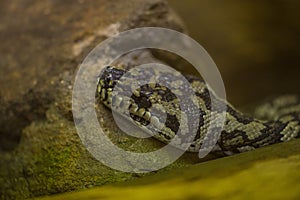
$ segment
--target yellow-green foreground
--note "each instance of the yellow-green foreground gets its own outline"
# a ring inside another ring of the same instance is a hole
[[[77,192],[42,198],[43,200],[70,199],[149,199],[153,200],[166,199],[265,199],[300,199],[300,139],[289,142],[275,145],[253,151],[202,163],[189,167],[172,171],[160,173],[150,176],[140,178],[140,179],[120,184],[109,185]]]

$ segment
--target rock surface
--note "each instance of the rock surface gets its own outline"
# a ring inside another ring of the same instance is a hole
[[[1,147],[0,184],[1,188],[0,195],[1,199],[21,199],[82,189],[104,184],[123,181],[137,177],[136,175],[113,170],[103,165],[92,157],[82,144],[76,132],[73,120],[71,107],[72,89],[75,75],[78,67],[90,50],[103,40],[112,35],[131,28],[147,26],[158,26],[170,28],[180,31],[185,31],[180,20],[164,1],[158,0],[133,0],[123,1],[119,0],[111,1],[104,0],[54,1],[50,0],[42,1],[30,1],[1,1],[0,36],[2,43],[0,47],[1,62],[0,73],[5,75],[0,78],[1,89],[0,94],[0,127]],[[98,109],[99,121],[103,121],[114,141],[121,145],[128,146],[135,150],[143,150],[162,145],[153,139],[147,142],[129,140],[124,134],[118,131],[108,110],[99,105]],[[185,156],[179,161],[168,167],[168,169],[181,167],[195,162],[197,156]],[[147,60],[157,61],[148,51],[142,51],[135,56],[135,63]]]
[[[300,140],[295,140],[290,142],[278,144],[253,151],[202,163],[182,169],[177,169],[170,172],[166,172],[128,182],[100,187],[79,192],[66,194],[43,198],[41,200],[72,199],[83,199],[87,200],[92,199],[146,199],[153,200],[178,199],[298,199],[300,195],[299,185],[300,177],[299,171],[300,163]]]
[[[103,0],[97,1],[47,1],[43,2],[29,1],[14,2],[6,1],[1,1],[1,5],[0,34],[2,43],[0,47],[1,62],[0,73],[6,75],[1,77],[0,105],[1,141],[7,140],[1,145],[1,149],[12,149],[18,142],[22,129],[34,120],[44,117],[49,105],[62,96],[70,93],[74,76],[78,66],[90,50],[106,38],[121,31],[136,27],[149,26],[161,26],[183,31],[183,26],[178,18],[164,1],[146,1],[138,2],[131,0],[124,2],[119,0],[111,2]],[[62,112],[70,112],[64,108]],[[65,113],[70,117],[72,113]]]

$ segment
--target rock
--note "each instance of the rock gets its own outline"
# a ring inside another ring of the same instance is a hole
[[[110,169],[94,159],[82,144],[76,132],[73,120],[71,105],[73,84],[76,71],[86,55],[93,47],[111,35],[131,28],[147,26],[161,26],[181,31],[185,30],[180,20],[163,0],[146,0],[142,1],[134,0],[123,1],[119,0],[111,1],[106,0],[90,1],[86,0],[72,1],[54,1],[50,0],[42,1],[1,1],[0,8],[2,16],[0,20],[0,36],[2,43],[0,47],[1,62],[0,73],[6,75],[1,77],[0,106],[1,167],[0,172],[1,198],[21,199],[82,189],[115,182],[120,182],[137,177],[135,174],[125,173]],[[110,112],[100,104],[98,108],[99,120],[107,116],[104,121],[108,129],[109,135],[122,146],[131,146],[135,144],[134,150],[146,150],[162,145],[155,140],[151,140],[146,143],[141,141],[132,141],[125,136],[114,133],[120,133],[114,124]],[[186,166],[198,161],[197,156],[193,155],[186,155],[164,170]],[[136,63],[146,59],[157,61],[147,50],[137,53]]]
[[[89,51],[96,45],[111,35],[134,27],[149,26],[159,26],[172,28],[179,31],[183,31],[182,23],[163,0],[137,2],[133,0],[124,2],[120,1],[109,2],[104,0],[95,2],[89,1],[70,1],[71,3],[56,1],[16,3],[12,2],[1,2],[2,16],[0,24],[2,44],[0,48],[1,56],[1,74],[5,74],[0,80],[2,88],[0,92],[1,132],[0,137],[9,141],[1,145],[2,149],[11,149],[17,145],[23,128],[34,120],[43,118],[50,103],[54,102],[57,97],[69,91],[77,68]],[[29,16],[24,19],[24,15]]]
[[[300,140],[295,140],[290,142],[278,144],[259,149],[249,152],[239,154],[232,156],[209,161],[184,168],[161,173],[148,177],[143,177],[139,179],[116,185],[109,185],[79,192],[71,193],[49,197],[41,198],[42,200],[75,199],[130,199],[155,199],[159,200],[170,199],[265,199],[297,199],[300,195],[299,185],[300,177],[299,171],[300,163],[300,147],[299,149]]]

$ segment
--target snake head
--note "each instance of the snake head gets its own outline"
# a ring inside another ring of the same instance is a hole
[[[96,97],[100,99],[106,106],[110,106],[111,102],[111,97],[113,89],[117,83],[118,81],[126,72],[125,70],[110,66],[106,66],[101,72],[98,78],[97,88]]]

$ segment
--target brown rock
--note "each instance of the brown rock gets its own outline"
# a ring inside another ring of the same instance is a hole
[[[80,141],[75,129],[72,115],[71,104],[73,81],[78,67],[90,50],[96,45],[111,35],[131,28],[147,26],[161,26],[183,31],[183,24],[163,0],[131,0],[125,1],[117,0],[113,1],[101,0],[96,1],[86,0],[75,1],[71,0],[63,1],[55,0],[35,1],[31,0],[18,2],[5,0],[0,2],[0,38],[2,42],[0,49],[0,71],[2,75],[0,79],[0,117],[1,157],[0,174],[1,198],[25,198],[74,190],[132,179],[135,175],[116,171],[104,166],[90,155]],[[136,150],[148,149],[161,144],[153,140],[146,144],[142,141],[134,142],[122,135],[114,138],[119,144],[126,146],[133,144],[137,145]],[[107,127],[111,133],[119,133],[115,126],[110,123],[111,117],[108,110],[99,108],[99,118],[107,117]],[[195,161],[189,157],[185,157],[168,168],[184,166]],[[136,56],[141,60],[148,59],[156,61],[149,52],[143,51]]]

